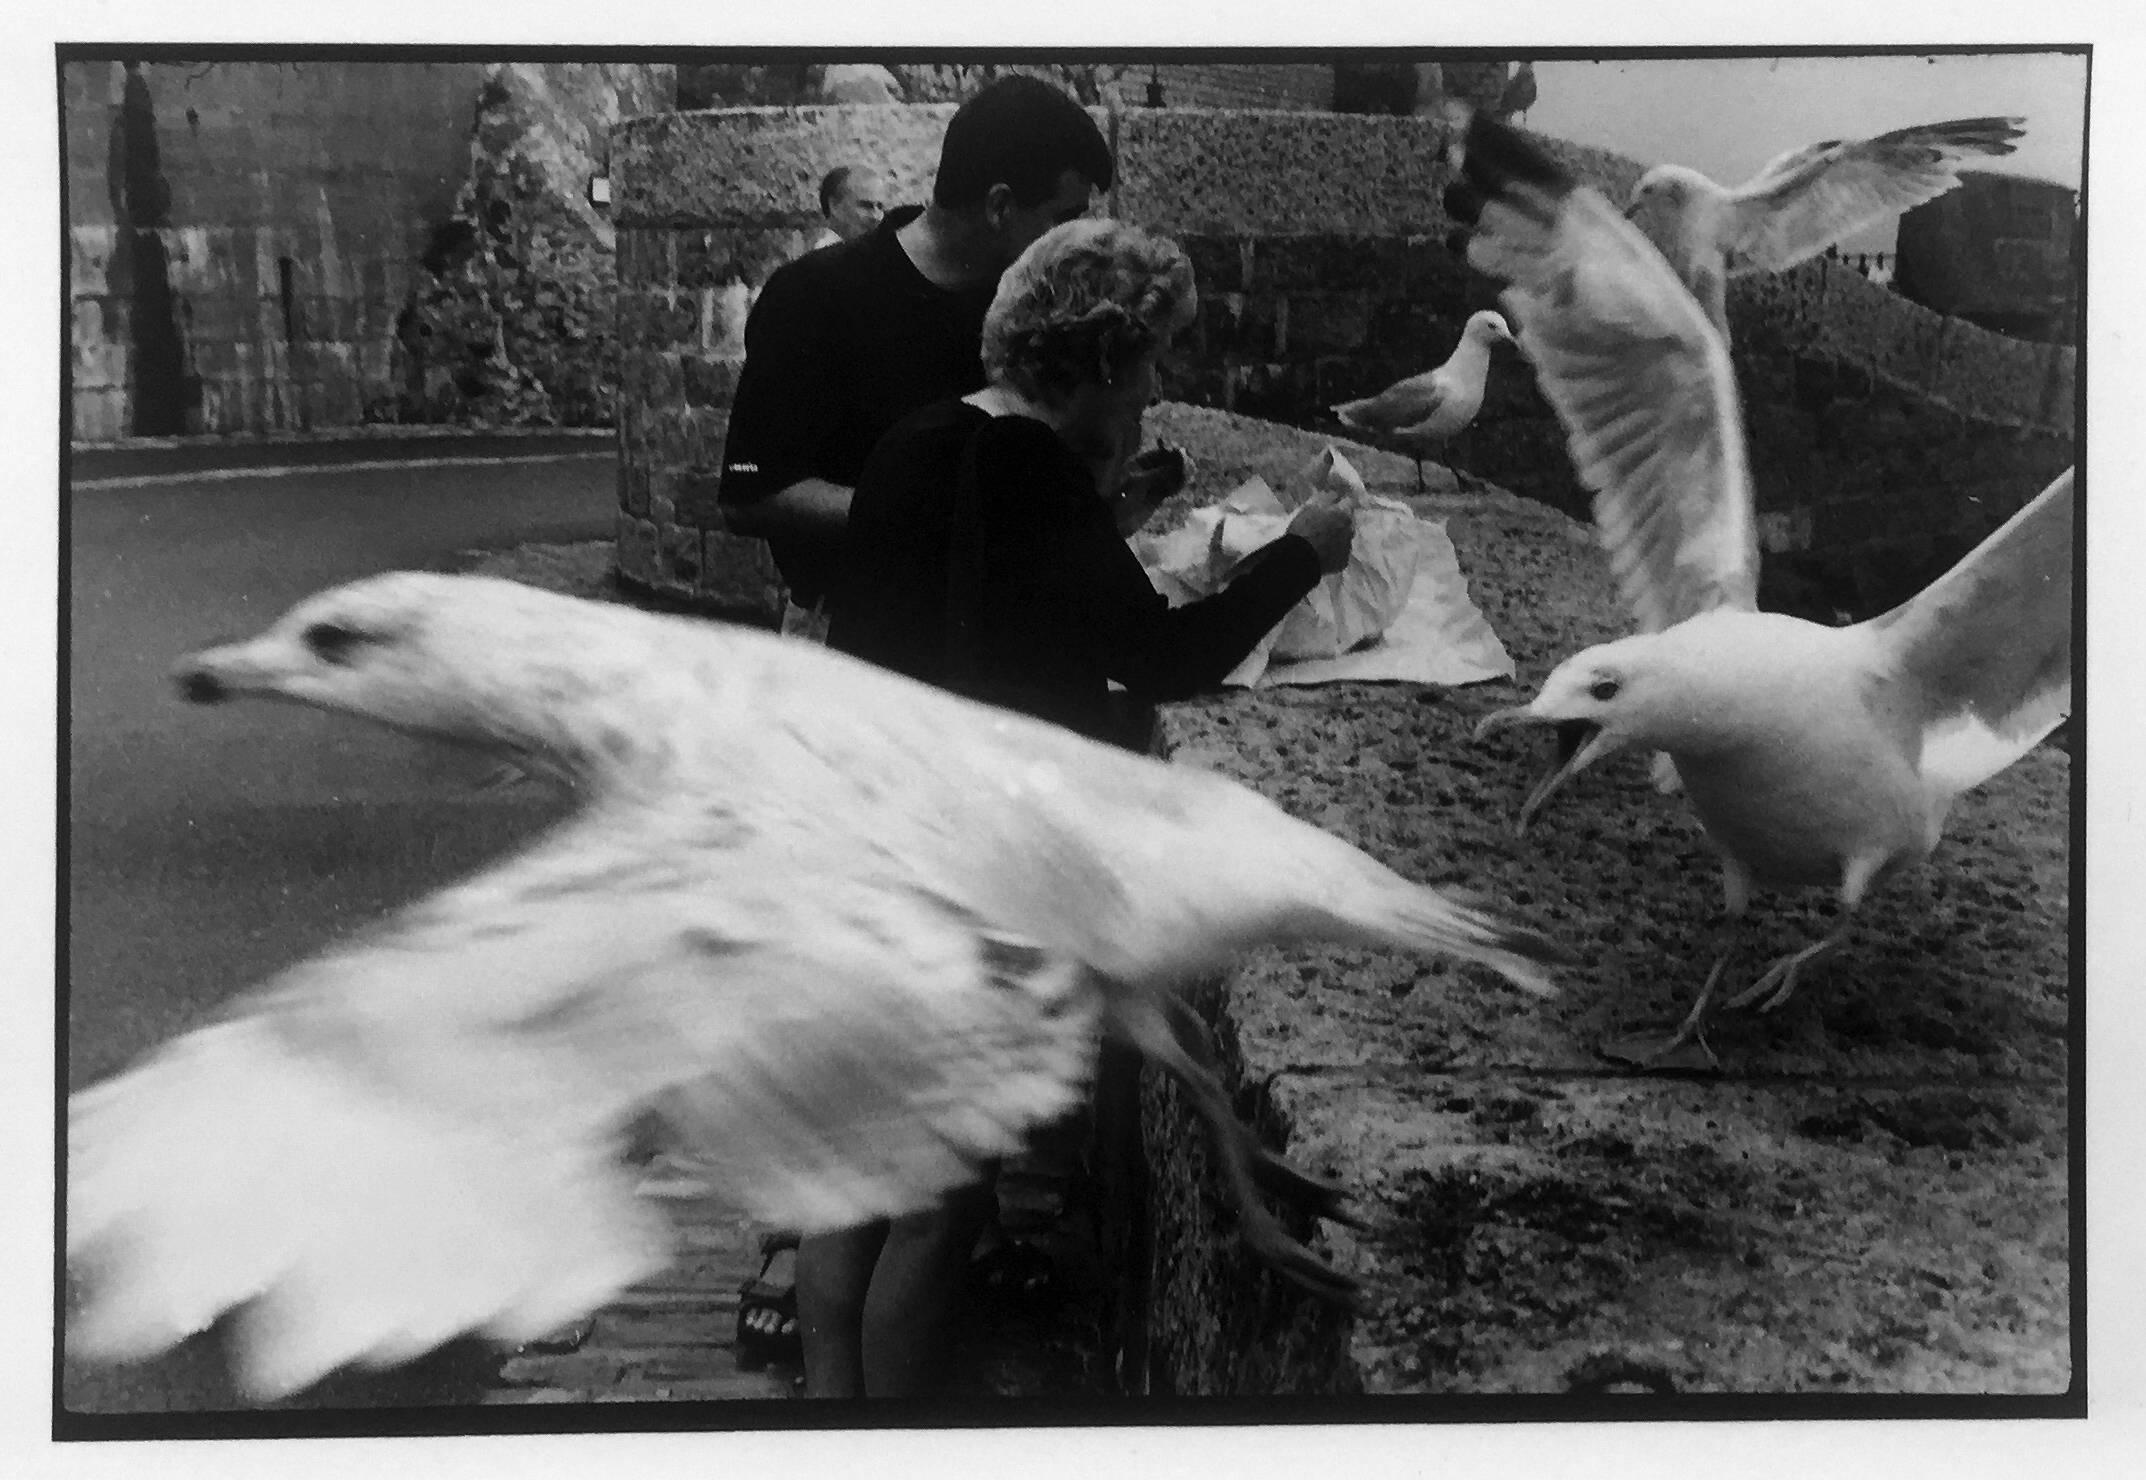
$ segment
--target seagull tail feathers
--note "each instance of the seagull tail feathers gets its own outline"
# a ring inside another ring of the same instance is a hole
[[[521,1128],[469,1124],[317,1054],[295,1052],[258,1021],[240,1020],[188,1034],[128,1073],[72,1096],[69,1106],[66,1223],[69,1274],[85,1298],[66,1340],[70,1355],[111,1361],[152,1357],[235,1312],[232,1343],[240,1388],[255,1401],[288,1396],[346,1365],[397,1366],[472,1330],[511,1342],[531,1339],[595,1309],[668,1259],[668,1225],[634,1196],[608,1144]]]
[[[1376,944],[1453,955],[1488,966],[1525,991],[1544,998],[1558,995],[1551,968],[1573,964],[1573,955],[1536,929],[1510,922],[1468,900],[1396,877],[1391,887],[1364,901],[1354,921]]]

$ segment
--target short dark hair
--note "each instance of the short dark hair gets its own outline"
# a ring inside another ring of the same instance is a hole
[[[1061,174],[1071,169],[1097,190],[1108,190],[1115,172],[1108,144],[1092,117],[1068,94],[1047,82],[1020,73],[996,80],[965,102],[949,122],[931,195],[935,206],[957,209],[981,204],[993,185],[1005,184],[1023,209],[1037,206],[1056,194]]]
[[[823,177],[819,187],[820,208],[823,215],[830,213],[832,206],[853,172],[852,166],[842,165],[831,170]]]

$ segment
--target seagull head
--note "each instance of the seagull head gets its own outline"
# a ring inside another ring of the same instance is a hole
[[[1678,165],[1658,165],[1645,172],[1636,183],[1624,211],[1626,219],[1639,227],[1658,247],[1679,235],[1677,228],[1694,212],[1695,202],[1722,193],[1720,187],[1700,172]]]
[[[1485,344],[1493,347],[1500,346],[1515,347],[1517,342],[1503,315],[1494,310],[1482,310],[1471,314],[1464,327],[1463,334],[1464,340]]]
[[[1665,713],[1674,701],[1658,665],[1651,662],[1656,644],[1646,637],[1634,637],[1590,648],[1564,661],[1550,674],[1531,703],[1491,712],[1476,726],[1477,740],[1495,731],[1525,724],[1552,728],[1557,739],[1556,763],[1523,803],[1516,828],[1523,833],[1553,794],[1575,775],[1604,758],[1636,744],[1659,744]]]
[[[582,771],[592,737],[576,733],[577,701],[589,689],[587,636],[573,631],[574,609],[591,606],[509,581],[418,572],[393,572],[346,584],[309,597],[255,637],[189,654],[174,667],[173,678],[183,699],[204,704],[245,697],[268,698],[364,718],[406,732],[528,757],[570,772]]]

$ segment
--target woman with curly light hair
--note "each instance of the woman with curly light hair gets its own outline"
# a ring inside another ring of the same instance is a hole
[[[1177,696],[1219,682],[1321,577],[1347,565],[1354,519],[1333,499],[1306,506],[1277,541],[1246,561],[1225,591],[1174,611],[1154,589],[1125,539],[1184,478],[1183,456],[1164,450],[1138,457],[1143,411],[1157,396],[1161,359],[1198,307],[1190,264],[1176,244],[1117,221],[1078,218],[1043,233],[1002,275],[981,334],[985,389],[921,409],[886,432],[867,460],[848,511],[842,579],[835,584],[828,645],[934,684],[1066,725],[1091,736],[1144,747],[1145,727],[1120,714],[1109,688],[1114,679],[1140,700]],[[800,1252],[798,1292],[809,1394],[891,1396],[924,1393],[937,1384],[970,1253],[996,1208],[990,1175],[932,1210],[807,1241]]]
[[[1353,517],[1332,498],[1306,505],[1282,537],[1244,563],[1224,592],[1175,610],[1155,590],[1125,540],[1183,480],[1183,457],[1165,449],[1139,455],[1144,409],[1157,398],[1161,363],[1174,337],[1194,320],[1198,302],[1190,263],[1175,243],[1119,221],[1083,218],[1045,232],[1002,276],[981,334],[985,390],[920,410],[888,432],[869,458],[850,512],[845,596],[835,606],[829,644],[907,674],[1110,739],[1127,738],[1109,694],[1113,679],[1141,701],[1181,696],[1218,683],[1321,578],[1347,565]]]

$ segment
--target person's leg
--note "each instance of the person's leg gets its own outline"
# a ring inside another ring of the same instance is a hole
[[[852,1228],[802,1238],[796,1257],[796,1285],[805,1396],[835,1398],[865,1396],[864,1324],[867,1296],[891,1226],[882,1220]]]
[[[871,1397],[928,1396],[940,1385],[971,1253],[996,1209],[995,1174],[953,1194],[933,1209],[893,1221],[870,1283],[863,1316],[863,1368],[865,1391]]]

